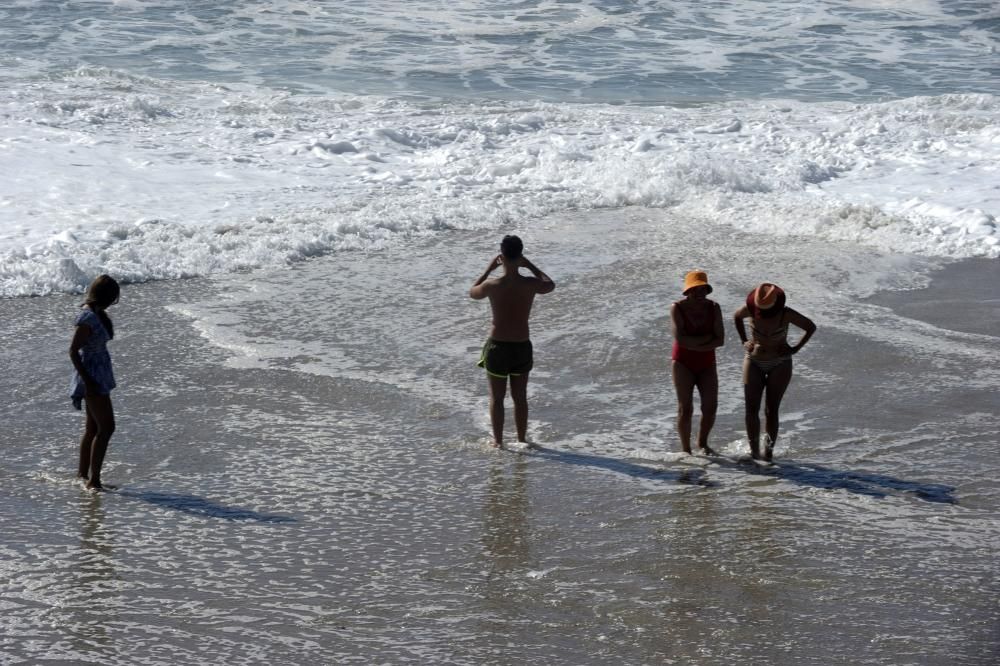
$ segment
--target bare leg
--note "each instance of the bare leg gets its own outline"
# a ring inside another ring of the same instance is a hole
[[[79,450],[78,477],[84,479],[89,479],[90,475],[91,453],[92,445],[98,429],[97,425],[92,416],[89,410],[85,410],[85,429],[80,441]]]
[[[765,423],[768,440],[765,447],[764,459],[768,461],[772,459],[773,449],[779,430],[779,409],[782,398],[791,380],[793,368],[792,362],[788,361],[773,369],[768,375],[766,381],[765,408]]]
[[[718,402],[718,379],[716,369],[712,367],[699,373],[697,377],[697,385],[701,407],[701,416],[698,437],[698,447],[706,454],[714,455],[715,453],[708,445],[708,439],[716,418]]]
[[[693,393],[696,377],[687,367],[677,361],[672,361],[672,375],[678,402],[678,406],[676,426],[681,442],[683,453],[691,453],[690,440],[691,436],[693,412]]]
[[[520,375],[510,375],[510,390],[514,405],[514,413],[518,442],[527,443],[526,436],[528,417],[528,412],[527,389],[529,375],[527,373]]]
[[[115,422],[112,404],[110,396],[87,396],[84,400],[89,419],[93,420],[97,429],[90,448],[90,459],[89,463],[90,473],[87,488],[98,489],[102,488],[101,477],[101,470],[108,445],[111,437],[115,430]]]
[[[752,457],[756,460],[760,458],[759,442],[760,430],[760,421],[759,414],[761,401],[765,387],[765,379],[764,374],[749,358],[745,358],[743,366],[745,405],[745,424]]]
[[[504,401],[506,394],[507,378],[495,377],[491,375],[487,375],[489,383],[490,402],[489,405],[490,416],[494,440],[493,445],[498,448],[503,448],[504,410]]]

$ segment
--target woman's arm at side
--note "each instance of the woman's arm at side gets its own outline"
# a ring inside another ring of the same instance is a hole
[[[786,308],[788,315],[788,322],[803,330],[804,334],[797,344],[790,347],[791,354],[795,354],[805,345],[816,331],[816,326],[813,321],[794,310],[790,308]]]
[[[84,382],[88,389],[92,386],[93,380],[84,367],[80,353],[80,349],[85,345],[91,334],[91,330],[89,326],[85,324],[80,324],[76,327],[69,350],[70,359],[74,367]]]
[[[749,308],[745,305],[741,305],[735,312],[733,316],[734,320],[734,325],[742,344],[746,350],[752,352],[754,343],[748,339],[744,319],[750,316]]]
[[[720,305],[718,303],[714,303],[714,324],[713,337],[711,341],[712,348],[717,348],[723,346],[725,339],[724,324]]]

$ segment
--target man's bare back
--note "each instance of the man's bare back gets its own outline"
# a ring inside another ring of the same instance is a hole
[[[490,337],[496,340],[516,342],[529,340],[529,327],[528,322],[535,295],[548,293],[555,289],[555,283],[522,255],[516,259],[509,259],[500,253],[491,262],[484,273],[470,290],[470,296],[475,299],[490,298],[493,319]],[[504,274],[498,278],[488,278],[489,274],[498,266],[503,266]],[[518,267],[528,268],[535,276],[523,276],[518,273]]]
[[[535,296],[553,291],[555,283],[521,254],[523,245],[517,236],[506,236],[501,244],[501,253],[492,259],[489,265],[470,290],[470,297],[477,300],[489,298],[492,312],[492,326],[478,365],[486,370],[490,392],[490,414],[495,446],[503,448],[504,397],[509,383],[514,402],[518,441],[526,443],[527,415],[527,390],[528,377],[533,365],[533,355],[528,322]],[[497,278],[490,278],[491,273],[502,265],[504,274]],[[519,275],[518,268],[530,270],[533,276]]]
[[[545,281],[536,277],[520,275],[516,269],[508,273],[505,267],[505,274],[498,278],[493,278],[482,285],[483,290],[490,301],[492,313],[492,324],[490,335],[493,340],[517,342],[529,340],[529,319],[535,295],[539,293],[547,293],[555,287],[551,280]]]

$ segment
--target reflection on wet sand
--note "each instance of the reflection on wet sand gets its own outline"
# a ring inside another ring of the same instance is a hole
[[[114,562],[113,540],[106,524],[104,505],[105,497],[103,493],[88,493],[80,507],[80,545],[74,570],[77,590],[80,594],[80,603],[68,605],[72,619],[67,623],[75,648],[90,655],[96,651],[100,654],[112,647],[112,639],[107,630],[109,622],[116,619],[112,604],[106,603],[107,599],[102,599],[120,578]]]
[[[527,462],[519,457],[509,471],[506,465],[498,462],[490,468],[484,511],[484,527],[483,538],[485,550],[492,557],[492,571],[498,575],[527,565],[529,558],[529,508],[527,478]]]
[[[483,557],[486,561],[482,603],[487,616],[483,621],[483,632],[494,632],[522,616],[526,602],[530,606],[531,586],[527,576],[531,555],[529,544],[530,540],[527,463],[522,457],[511,463],[501,460],[493,461],[486,486],[482,537]]]

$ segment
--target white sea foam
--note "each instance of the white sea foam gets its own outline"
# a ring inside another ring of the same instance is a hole
[[[107,271],[127,281],[176,278],[281,264],[337,250],[382,247],[397,237],[456,229],[491,229],[567,210],[629,206],[676,207],[684,213],[754,232],[849,240],[896,251],[957,257],[1000,256],[996,222],[1000,192],[993,184],[1000,159],[1000,99],[987,95],[954,95],[872,104],[743,102],[686,108],[495,102],[426,104],[379,97],[309,96],[273,92],[250,86],[223,87],[153,80],[108,70],[82,69],[52,82],[26,82],[4,103],[0,139],[4,165],[17,165],[0,184],[0,294],[9,296],[81,289],[96,272]]]
[[[733,7],[692,2],[612,4],[590,0],[569,4],[538,0],[516,4],[320,0],[306,4],[256,0],[233,6],[195,6],[180,0],[132,0],[53,6],[23,1],[0,8],[7,41],[0,45],[0,136],[0,296],[79,290],[99,270],[129,281],[183,277],[280,264],[343,249],[382,247],[401,234],[430,234],[449,229],[494,228],[567,210],[624,206],[677,206],[685,213],[750,231],[849,240],[900,251],[953,256],[997,256],[997,110],[995,8],[991,3],[783,2],[756,0]],[[697,107],[651,106],[696,101]]]

